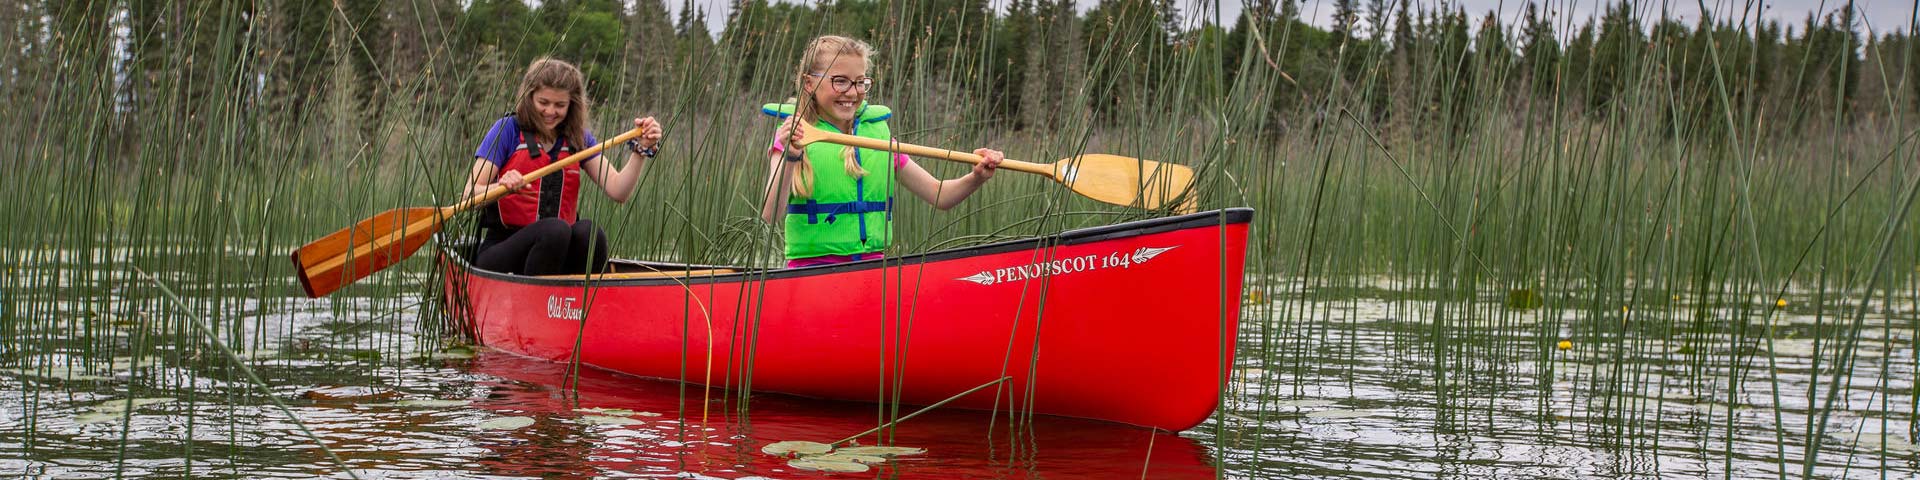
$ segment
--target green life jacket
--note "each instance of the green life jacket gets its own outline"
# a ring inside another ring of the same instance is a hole
[[[804,156],[814,172],[812,197],[789,196],[785,221],[785,256],[790,259],[837,255],[852,256],[883,251],[890,243],[892,232],[890,220],[895,177],[893,154],[885,151],[855,148],[858,161],[867,174],[857,179],[847,175],[842,154],[844,146],[816,141],[806,147]],[[827,121],[818,121],[815,126],[822,130],[884,140],[892,140],[886,120],[891,117],[891,110],[884,106],[863,104],[853,125],[853,132],[841,132]],[[765,104],[762,112],[780,118],[791,116],[794,110],[793,104]]]

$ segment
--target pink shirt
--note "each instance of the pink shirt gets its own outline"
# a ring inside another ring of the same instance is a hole
[[[830,255],[792,259],[787,262],[787,268],[793,268],[844,263],[859,260],[879,259],[883,257],[880,251],[858,255],[858,257],[845,255]],[[785,152],[781,139],[776,138],[769,150],[769,154],[777,154]],[[907,155],[896,153],[894,166],[896,170],[906,165],[909,160]]]

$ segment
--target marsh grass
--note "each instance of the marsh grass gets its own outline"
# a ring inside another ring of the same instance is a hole
[[[1112,77],[1071,78],[1051,93],[1067,105],[1087,105],[1101,91],[1128,111],[1060,110],[1043,131],[997,117],[993,86],[966,79],[995,72],[982,52],[998,38],[935,54],[915,31],[877,33],[878,101],[903,112],[895,127],[904,141],[956,149],[987,145],[1042,163],[1090,151],[1189,164],[1201,173],[1201,207],[1252,206],[1259,212],[1250,242],[1248,288],[1267,298],[1244,307],[1235,366],[1263,373],[1230,376],[1218,416],[1197,431],[1226,477],[1298,474],[1270,457],[1295,439],[1271,422],[1294,418],[1302,400],[1411,412],[1437,436],[1468,438],[1519,423],[1537,430],[1532,442],[1577,444],[1629,456],[1680,455],[1724,476],[1852,475],[1855,463],[1889,475],[1910,474],[1915,424],[1920,341],[1913,199],[1916,154],[1908,88],[1884,88],[1885,116],[1731,99],[1752,81],[1711,77],[1718,112],[1678,119],[1671,107],[1700,100],[1663,82],[1662,59],[1682,52],[1653,43],[1633,50],[1616,100],[1587,110],[1571,84],[1545,97],[1519,97],[1512,65],[1482,65],[1440,49],[1413,53],[1419,62],[1457,61],[1472,68],[1430,69],[1403,89],[1332,74],[1324,85],[1300,83],[1270,62],[1304,43],[1299,29],[1261,33],[1266,50],[1226,51],[1202,42],[1169,49],[1125,50],[1129,28],[1109,28],[1083,61],[1094,71],[1132,63],[1154,73],[1161,91],[1115,89]],[[86,459],[131,475],[197,472],[196,462],[239,466],[270,453],[235,442],[182,441],[135,449],[146,436],[130,408],[105,436],[64,431],[76,400],[170,397],[188,438],[291,435],[254,428],[287,386],[404,378],[404,359],[460,341],[466,333],[445,321],[430,260],[415,258],[323,300],[300,299],[285,257],[293,247],[385,208],[451,204],[477,138],[507,103],[518,69],[505,53],[481,53],[460,73],[384,71],[383,120],[366,125],[347,40],[330,42],[333,87],[299,115],[280,112],[257,80],[273,67],[238,23],[210,31],[208,51],[177,45],[145,60],[176,67],[132,96],[110,53],[124,18],[107,9],[6,76],[6,86],[60,85],[61,95],[15,95],[0,117],[25,131],[0,147],[13,169],[0,177],[0,269],[0,366],[23,372],[7,381],[20,413],[5,454],[44,474],[54,449],[103,446]],[[584,194],[582,215],[606,227],[618,257],[720,264],[778,265],[780,233],[756,219],[765,174],[765,143],[775,124],[757,106],[792,96],[785,77],[801,46],[791,39],[837,32],[832,19],[773,20],[789,32],[737,51],[723,42],[706,59],[681,50],[665,89],[620,76],[595,105],[596,134],[613,135],[636,113],[662,117],[669,129],[666,146],[627,205]],[[902,202],[895,252],[923,252],[1162,215],[1093,203],[1041,179],[1007,172],[953,212]],[[1379,45],[1342,50],[1332,72],[1377,72],[1400,61]],[[876,392],[875,426],[890,426],[911,416],[886,391]],[[1385,119],[1368,110],[1378,103],[1431,105],[1434,115]],[[937,13],[889,2],[888,18],[909,24]],[[1398,404],[1353,389],[1386,376]],[[1861,47],[1870,69],[1913,55]],[[727,380],[742,401],[751,393],[750,368]],[[965,166],[919,161],[939,178],[960,176]],[[455,242],[473,229],[470,215],[448,225],[445,238]],[[184,458],[184,466],[150,471],[135,460]],[[340,373],[320,380],[294,367],[314,362]],[[1672,402],[1710,405],[1683,416],[1661,406]],[[1783,342],[1808,342],[1806,355],[1781,353]],[[1525,309],[1507,306],[1513,291],[1529,291]],[[1030,418],[1006,412],[993,418],[1018,425]],[[1414,459],[1462,466],[1467,457]],[[757,313],[758,304],[706,306]],[[430,46],[450,58],[460,48],[450,43]],[[1823,445],[1851,433],[1850,449]],[[1264,99],[1301,96],[1291,108]],[[53,380],[77,372],[103,380]],[[1033,392],[1002,392],[1011,404]]]

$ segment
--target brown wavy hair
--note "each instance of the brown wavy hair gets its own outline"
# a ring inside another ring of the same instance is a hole
[[[564,137],[571,150],[586,148],[585,129],[590,122],[588,113],[592,105],[585,94],[585,80],[580,70],[570,63],[549,57],[542,57],[535,60],[528,66],[517,92],[516,119],[522,129],[534,131],[540,136],[549,139]],[[559,89],[568,92],[569,99],[568,112],[553,131],[545,131],[538,121],[539,114],[535,108],[533,94],[543,88]]]
[[[817,107],[814,103],[814,96],[807,92],[805,87],[810,75],[829,67],[834,60],[843,56],[856,57],[870,62],[874,52],[871,46],[859,40],[841,36],[827,35],[814,38],[805,49],[795,75],[796,96],[795,113],[796,121],[811,125],[818,121]],[[802,198],[810,197],[813,189],[814,173],[809,162],[798,162],[797,169],[792,185],[792,194]],[[842,146],[843,169],[853,178],[863,178],[868,172],[859,164],[853,148]],[[823,78],[818,88],[830,88]]]

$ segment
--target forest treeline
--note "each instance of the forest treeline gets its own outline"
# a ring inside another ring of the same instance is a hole
[[[1776,134],[1811,123],[1843,124],[1911,111],[1920,99],[1910,25],[1868,25],[1848,3],[1793,23],[1754,21],[1752,12],[1717,12],[1689,22],[1624,1],[1605,6],[1597,18],[1573,17],[1529,1],[1518,13],[1468,12],[1456,6],[1383,0],[1335,0],[1331,29],[1305,23],[1299,0],[1251,0],[1236,19],[1219,19],[1213,11],[1180,11],[1171,0],[1102,0],[1083,13],[1062,0],[1014,0],[998,7],[984,0],[736,2],[720,32],[709,31],[708,12],[686,1],[672,14],[663,0],[470,0],[306,0],[96,1],[34,0],[0,6],[0,22],[8,31],[0,79],[17,121],[77,109],[112,112],[113,126],[137,134],[140,119],[164,118],[190,125],[235,118],[345,126],[368,139],[399,124],[463,121],[504,111],[509,88],[527,61],[546,54],[574,61],[588,74],[594,99],[626,107],[693,113],[784,98],[796,50],[815,34],[842,33],[869,39],[881,48],[876,70],[882,98],[1019,130],[1044,132],[1072,125],[1149,125],[1227,107],[1259,106],[1260,132],[1281,134],[1345,110],[1391,130],[1459,129],[1495,115],[1516,118],[1562,115],[1596,120],[1633,108],[1655,108],[1674,131],[1694,135],[1765,123]]]

